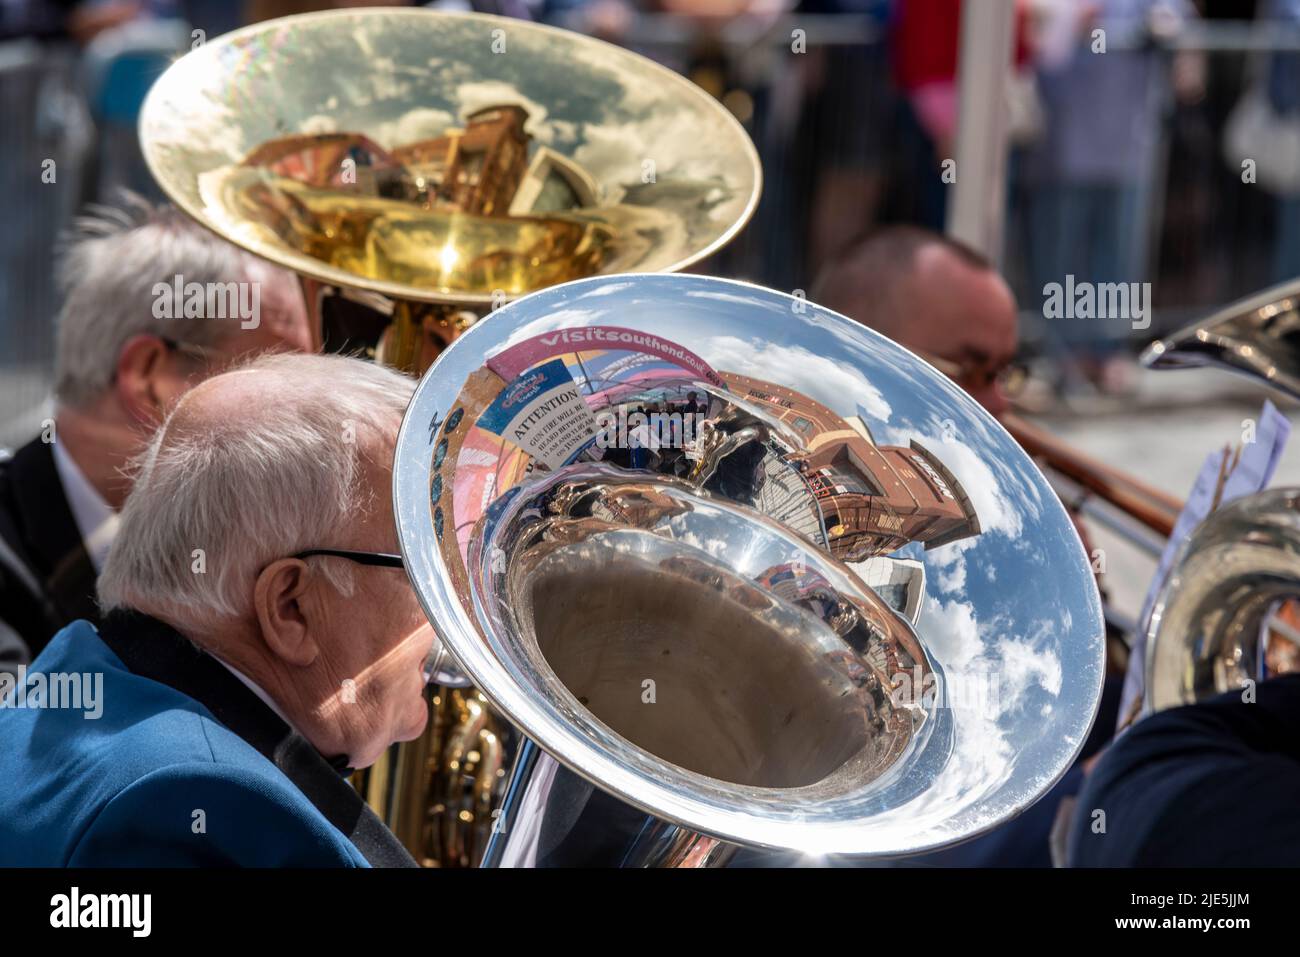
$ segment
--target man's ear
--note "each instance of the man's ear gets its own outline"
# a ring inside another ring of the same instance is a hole
[[[315,609],[310,599],[311,575],[308,566],[301,559],[285,558],[271,563],[259,575],[254,586],[254,606],[263,639],[275,656],[291,666],[307,667],[317,658],[319,651],[313,631]]]
[[[171,373],[167,347],[160,337],[142,334],[133,336],[122,346],[117,359],[114,388],[120,403],[136,422],[151,426],[159,424],[166,415],[165,396],[171,391],[164,386],[162,379]]]

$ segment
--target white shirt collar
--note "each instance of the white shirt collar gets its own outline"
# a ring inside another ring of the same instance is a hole
[[[216,660],[244,685],[282,720],[287,725],[296,732],[296,728],[273,699],[257,684],[240,671],[216,655],[211,655]]]
[[[61,444],[56,441],[53,445],[54,462],[70,509],[88,555],[97,574],[101,571],[119,524],[119,516],[96,490]]]

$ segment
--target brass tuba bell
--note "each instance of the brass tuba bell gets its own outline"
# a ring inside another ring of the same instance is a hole
[[[141,112],[140,135],[149,169],[172,201],[223,237],[307,278],[327,350],[370,348],[386,363],[418,373],[477,316],[518,296],[557,283],[602,273],[683,270],[722,247],[742,228],[756,206],[762,180],[756,150],[739,124],[718,102],[680,76],[636,54],[579,34],[506,18],[411,9],[361,9],[307,14],[260,23],[217,38],[182,57],[154,85]]]

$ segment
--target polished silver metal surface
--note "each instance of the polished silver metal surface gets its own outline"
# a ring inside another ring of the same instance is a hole
[[[519,493],[470,546],[470,564],[482,569],[481,594],[488,632],[518,636],[503,648],[528,682],[543,683],[551,671],[586,709],[587,732],[601,736],[600,724],[666,762],[751,791],[747,799],[758,804],[780,800],[774,789],[809,788],[828,793],[859,787],[876,777],[933,725],[921,703],[895,707],[866,663],[898,653],[908,668],[932,669],[909,626],[853,575],[778,524],[685,482],[597,464],[577,464]],[[665,707],[647,706],[641,683],[650,677],[664,690]],[[780,592],[758,582],[780,568]]]
[[[1300,596],[1300,489],[1281,488],[1242,497],[1216,510],[1188,536],[1156,601],[1147,637],[1145,714],[1192,702],[1246,686],[1284,670],[1294,670],[1285,663],[1296,657],[1296,645],[1268,627],[1279,602]]]
[[[1219,367],[1260,380],[1296,398],[1300,398],[1300,281],[1291,281],[1229,306],[1215,314],[1149,346],[1140,358],[1143,364],[1156,370],[1209,366]]]
[[[748,284],[688,275],[620,275],[582,280],[532,294],[491,313],[443,352],[418,387],[399,436],[393,484],[401,546],[421,601],[459,667],[528,737],[575,774],[658,819],[625,863],[646,859],[713,862],[727,856],[718,841],[821,855],[893,856],[937,848],[981,833],[1022,811],[1060,778],[1083,745],[1099,700],[1104,657],[1101,603],[1077,533],[1045,479],[1003,428],[944,376],[901,347],[814,303]],[[557,766],[543,756],[510,787],[511,827],[548,803],[519,812],[535,768]],[[639,411],[664,414],[667,429],[644,431]]]

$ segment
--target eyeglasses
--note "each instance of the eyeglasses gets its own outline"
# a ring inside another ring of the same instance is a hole
[[[215,350],[200,346],[187,343],[182,343],[166,337],[159,337],[160,340],[169,351],[177,353],[199,361],[209,361],[216,356]]]
[[[296,559],[303,559],[315,556],[338,557],[363,565],[396,568],[405,568],[403,556],[395,554],[337,549],[311,549],[292,555]]]
[[[1029,371],[1026,365],[1018,361],[1013,361],[992,372],[984,368],[954,362],[921,350],[912,349],[914,352],[942,373],[959,384],[966,383],[978,389],[996,383],[1003,394],[1009,397],[1015,397],[1022,392],[1029,378]]]

